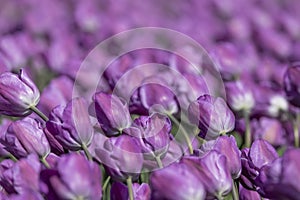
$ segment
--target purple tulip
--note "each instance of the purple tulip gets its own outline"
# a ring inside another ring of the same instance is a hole
[[[192,163],[194,164],[198,171],[198,175],[205,188],[208,197],[214,197],[221,198],[229,193],[232,189],[232,180],[229,169],[227,166],[227,161],[226,156],[213,149],[206,154],[202,157],[189,157],[185,159],[185,162]]]
[[[48,193],[46,195],[48,199],[87,199],[96,200],[101,199],[102,193],[101,182],[102,178],[101,175],[101,171],[99,167],[96,163],[87,160],[83,155],[75,153],[69,153],[71,154],[64,155],[59,159],[57,164],[57,168],[53,170],[46,170],[43,172],[42,179],[45,183],[49,189],[44,190]]]
[[[110,94],[102,93],[104,92],[99,92],[94,95],[95,110],[97,118],[104,132],[107,136],[111,136],[119,134],[123,129],[128,128],[131,124],[131,119],[129,111],[127,107],[127,104],[120,99],[116,96]]]
[[[41,126],[41,124],[36,120],[29,117],[18,121],[12,122],[8,128],[6,133],[1,140],[1,142],[4,146],[6,150],[16,157],[21,158],[19,157],[24,157],[32,153],[37,155],[41,158],[45,158],[50,152],[50,146]]]
[[[8,128],[12,122],[10,120],[6,119],[2,119],[2,121],[0,127],[0,156],[3,156],[4,157],[8,155],[10,153],[5,150],[5,146],[1,143],[1,138],[3,138],[6,133]]]
[[[92,140],[94,132],[93,127],[90,120],[88,112],[88,106],[86,101],[82,98],[75,98],[66,105],[66,107],[63,106],[59,106],[53,109],[49,117],[49,121],[46,124],[48,130],[62,145],[64,147],[71,150],[78,150],[84,147],[88,147]]]
[[[213,139],[219,136],[219,135],[227,133],[233,130],[235,121],[235,118],[232,112],[228,107],[225,101],[221,98],[215,98],[211,96],[206,94],[207,95],[200,96],[197,100],[190,104],[188,111],[190,120],[192,124],[197,124],[200,130],[199,135],[204,138],[208,139]]]
[[[261,169],[260,174],[258,178],[259,186],[259,191],[262,196],[266,198],[275,199],[286,199],[295,200],[299,199],[300,191],[300,187],[298,181],[300,178],[299,166],[300,164],[300,149],[288,149],[284,154],[282,158],[277,158],[274,162],[267,165]]]
[[[25,193],[14,195],[14,194],[9,196],[9,200],[25,200],[23,199],[30,200],[42,200],[44,199],[42,195],[38,192],[30,190],[26,190],[26,191],[23,192]]]
[[[274,147],[264,140],[260,139],[258,139],[253,142],[250,149],[246,148],[242,150],[242,156],[241,161],[242,159],[242,184],[246,187],[252,189],[256,189],[256,184],[255,180],[259,174],[259,171],[262,167],[271,163],[277,158],[278,158],[278,155]]]
[[[203,184],[204,184],[201,180],[197,175],[197,171],[193,164],[180,162],[178,163],[174,163],[162,169],[152,172],[150,179],[150,184],[152,191],[152,199],[180,199],[184,200],[197,199],[201,200],[205,198],[205,190]]]
[[[6,192],[10,194],[15,193],[21,194],[27,191],[28,190],[39,191],[39,175],[41,167],[40,163],[38,159],[35,155],[30,155],[26,158],[21,159],[15,163],[1,163],[3,169],[3,165],[6,165],[0,176],[0,185],[4,188]]]
[[[154,156],[164,157],[168,149],[170,141],[171,122],[170,122],[169,118],[159,114],[155,113],[150,116],[141,116],[135,120],[130,128],[123,130],[126,134],[136,137],[140,144],[145,157],[145,159],[153,159]]]
[[[129,198],[128,189],[126,185],[120,182],[114,182],[111,187],[110,196],[111,200],[128,200]],[[141,184],[135,183],[133,185],[133,195],[135,200],[150,200],[151,196],[151,190],[148,184],[144,183]]]
[[[32,111],[29,109],[33,106],[36,106],[38,103],[40,98],[40,94],[38,89],[34,83],[30,79],[24,70],[20,70],[20,74],[14,74],[10,72],[5,72],[0,75],[0,114],[12,116],[16,116],[20,117],[29,115]]]
[[[233,82],[230,82],[226,83],[226,97],[228,98],[228,102],[231,108],[235,111],[239,111],[250,112],[252,108],[253,108],[255,104],[255,100],[251,90],[250,88],[246,87],[246,83],[245,83],[241,81],[237,81]]]
[[[212,150],[215,150],[222,154],[226,156],[227,166],[231,174],[232,178],[236,179],[240,176],[242,168],[241,165],[241,152],[238,147],[235,138],[232,136],[220,136],[215,140],[209,141],[205,143],[201,146],[200,151],[204,154]]]
[[[287,70],[284,76],[284,87],[287,98],[290,103],[295,106],[300,107],[300,89],[299,91],[300,83],[300,67],[299,65],[295,65],[297,66],[289,67]]]
[[[241,185],[239,185],[239,199],[242,200],[261,200],[261,198],[259,194],[260,193],[255,192],[257,191],[249,190],[245,188]]]
[[[96,157],[106,168],[107,173],[115,179],[120,180],[125,180],[132,176],[133,179],[137,179],[142,168],[143,164],[143,155],[139,144],[134,137],[124,134],[117,137],[113,137],[106,140],[103,145],[95,149]]]

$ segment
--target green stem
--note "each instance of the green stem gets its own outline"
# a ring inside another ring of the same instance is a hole
[[[233,181],[233,185],[232,194],[233,200],[239,200],[239,194],[236,182],[233,180],[232,183]]]
[[[300,115],[300,114],[296,114],[296,117],[293,122],[294,136],[294,144],[297,149],[299,146],[299,126],[298,124],[300,120],[299,121]]]
[[[10,153],[8,153],[8,156],[12,161],[17,162],[18,160],[15,156]]]
[[[93,159],[93,158],[88,149],[86,145],[84,144],[82,144],[82,148],[85,154],[88,159],[88,160],[92,161]]]
[[[149,183],[149,173],[147,172],[142,172],[140,176],[141,178],[141,182],[144,183]]]
[[[193,149],[191,141],[189,137],[189,135],[186,131],[181,125],[177,119],[172,115],[168,115],[168,116],[172,121],[172,122],[176,124],[179,130],[181,130],[182,133],[185,138],[186,141],[188,146],[189,152],[191,154],[193,154]]]
[[[160,156],[155,156],[155,159],[159,167],[159,168],[163,168],[163,164],[161,160]]]
[[[133,192],[132,183],[132,178],[133,177],[129,176],[126,181],[127,183],[129,198],[129,200],[134,200]]]
[[[29,108],[39,116],[46,122],[49,120],[47,116],[40,111],[37,107],[33,106],[32,106]]]
[[[49,169],[50,168],[51,168],[49,164],[46,160],[44,156],[43,158],[40,159],[41,163],[44,164],[45,167]]]
[[[103,199],[106,199],[108,195],[107,192],[108,194],[107,189],[107,187],[110,181],[111,177],[109,175],[105,180],[102,187],[102,192],[104,196]]]
[[[245,147],[250,147],[251,143],[251,133],[250,122],[250,118],[249,113],[245,112],[244,115],[245,124],[246,128],[245,135]]]

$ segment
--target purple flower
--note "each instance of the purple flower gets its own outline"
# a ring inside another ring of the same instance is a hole
[[[261,200],[261,198],[258,192],[251,190],[249,190],[245,188],[241,185],[239,185],[239,199],[242,200]]]
[[[8,128],[11,123],[11,121],[7,119],[2,119],[2,121],[0,127],[0,156],[4,156],[4,157],[8,155],[10,153],[5,150],[5,146],[1,143],[1,138],[3,138],[6,133]]]
[[[46,195],[48,199],[84,199],[97,200],[101,199],[102,193],[101,182],[102,178],[101,175],[101,171],[99,167],[96,163],[87,160],[83,155],[75,153],[69,153],[71,154],[64,155],[59,159],[57,164],[57,168],[53,170],[46,170],[43,172],[42,179],[49,189],[45,190],[47,194]]]
[[[204,186],[208,196],[211,197],[216,197],[220,198],[227,195],[231,191],[232,187],[232,180],[229,169],[227,166],[227,161],[226,156],[213,149],[206,154],[202,157],[199,158],[195,157],[186,157],[185,162],[194,164],[198,171],[198,175],[201,181]]]
[[[39,191],[39,175],[41,167],[40,163],[38,159],[35,155],[30,155],[26,158],[21,159],[15,163],[8,162],[4,162],[4,160],[1,164],[2,170],[3,170],[0,176],[0,185],[4,188],[6,192],[10,194],[14,193],[21,194],[25,193],[28,190]]]
[[[124,130],[124,132],[132,136],[136,137],[140,144],[145,157],[145,159],[154,159],[155,156],[164,157],[168,149],[170,141],[171,121],[166,117],[157,113],[155,113],[150,116],[141,116],[135,120],[130,128]]]
[[[59,106],[53,109],[49,117],[49,121],[46,124],[48,131],[66,148],[72,150],[78,150],[84,147],[89,146],[92,140],[94,132],[93,127],[90,120],[88,112],[88,106],[86,101],[82,98],[75,98],[66,105],[66,107],[62,106]]]
[[[50,152],[50,146],[41,126],[41,124],[36,120],[29,117],[18,121],[12,122],[8,128],[6,133],[1,140],[1,142],[4,146],[6,150],[10,152],[13,155],[17,157],[24,157],[32,153],[37,155],[41,158],[45,158]]]
[[[298,65],[296,65],[292,67],[289,67],[284,75],[284,87],[287,98],[290,103],[295,106],[300,107],[300,89],[299,91],[300,85],[300,66]]]
[[[152,172],[150,179],[150,184],[152,191],[152,199],[180,199],[184,200],[197,199],[201,200],[205,198],[205,191],[202,180],[197,176],[197,171],[193,164],[181,162],[177,163],[174,163],[162,169]]]
[[[30,107],[35,106],[38,104],[40,98],[40,94],[38,89],[34,83],[30,79],[24,70],[20,70],[20,74],[14,74],[10,72],[6,72],[0,75],[0,114],[8,115],[13,116],[18,116],[20,117],[28,115],[31,113]]]
[[[104,132],[107,136],[111,136],[119,134],[123,129],[128,128],[131,124],[131,119],[129,111],[127,107],[127,104],[120,99],[116,96],[110,94],[102,93],[104,92],[99,92],[94,95],[95,110],[97,118]]]
[[[242,150],[242,175],[241,180],[242,178],[242,183],[246,188],[255,189],[257,185],[256,184],[255,180],[259,174],[259,171],[262,167],[271,163],[278,157],[277,151],[273,148],[274,147],[264,140],[260,139],[258,139],[253,142],[250,149],[246,148]]]
[[[126,180],[130,175],[134,179],[138,178],[139,174],[141,171],[143,164],[143,155],[139,144],[134,137],[127,135],[123,134],[123,135],[117,137],[113,137],[106,140],[103,145],[95,149],[96,157],[106,168],[107,173],[111,175],[115,179],[122,180]]]
[[[284,154],[282,158],[277,158],[274,162],[267,165],[262,168],[259,175],[258,179],[259,185],[259,192],[263,197],[273,199],[273,198],[280,199],[284,199],[295,200],[299,199],[300,191],[300,187],[298,181],[300,178],[299,166],[300,164],[300,149],[288,149]]]
[[[235,179],[239,177],[241,173],[242,168],[241,165],[241,153],[237,145],[235,138],[232,136],[220,136],[215,140],[209,141],[203,144],[200,149],[200,153],[202,150],[203,154],[204,154],[212,150],[215,150],[222,154],[226,156],[227,166],[230,172],[232,177]]]
[[[206,95],[201,96],[195,101],[191,103],[188,110],[191,123],[198,125],[200,131],[199,135],[204,138],[209,139],[213,139],[219,136],[219,135],[227,133],[233,130],[235,121],[235,118],[232,112],[228,107],[225,101],[221,98],[215,98],[211,96],[206,94]]]
[[[111,200],[128,200],[129,198],[128,189],[126,185],[120,182],[114,182],[111,187],[110,196]],[[150,200],[151,194],[151,190],[148,184],[144,183],[141,184],[135,183],[133,185],[133,195],[135,200]]]

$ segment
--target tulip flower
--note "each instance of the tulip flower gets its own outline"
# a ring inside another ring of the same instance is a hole
[[[116,96],[108,94],[101,92],[94,94],[94,103],[96,115],[99,123],[104,132],[107,136],[111,136],[119,134],[123,129],[128,128],[131,124],[131,119],[129,111],[127,107],[127,104],[125,103],[120,99]]]
[[[221,98],[215,98],[211,96],[206,94],[206,95],[201,96],[195,101],[191,103],[188,110],[191,123],[198,125],[200,131],[199,136],[208,139],[216,139],[219,135],[227,133],[233,130],[235,121],[235,118],[232,112],[227,105],[225,101]]]
[[[284,75],[284,87],[287,98],[290,103],[295,106],[300,107],[300,94],[299,90],[300,84],[300,67],[299,65],[295,65],[297,66],[290,67],[287,69]]]
[[[126,185],[120,182],[115,182],[112,184],[111,191],[111,195],[110,193],[111,200],[128,200],[129,196],[128,191],[128,189]],[[135,183],[133,185],[133,195],[135,200],[150,200],[151,196],[151,190],[148,184],[144,183],[141,184]]]
[[[36,106],[38,104],[40,97],[40,92],[36,86],[28,76],[24,70],[20,70],[20,74],[14,74],[10,72],[5,72],[0,75],[0,114],[12,116],[23,117],[28,115],[32,112],[31,108]]]
[[[50,146],[42,128],[40,123],[36,120],[32,118],[25,118],[25,119],[17,121],[11,123],[7,130],[6,134],[2,137],[1,142],[5,149],[13,155],[18,158],[27,156],[27,155],[32,153],[37,155],[42,159],[46,157],[50,152]]]

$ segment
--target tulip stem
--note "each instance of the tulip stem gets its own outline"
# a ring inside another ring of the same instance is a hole
[[[85,154],[88,159],[88,160],[92,161],[93,159],[93,158],[88,149],[86,145],[85,144],[81,144],[83,145],[81,146]]]
[[[44,164],[45,167],[49,169],[50,169],[50,165],[49,164],[46,160],[44,156],[43,158],[40,159],[41,163]]]
[[[163,164],[161,160],[160,156],[155,156],[155,161],[156,159],[157,165],[160,167],[158,168],[163,168]]]
[[[188,134],[185,129],[181,126],[180,122],[172,115],[168,115],[168,116],[172,121],[173,123],[177,125],[179,130],[181,130],[182,133],[185,138],[186,141],[189,149],[189,153],[192,154],[193,154],[193,149],[191,141]]]
[[[295,118],[293,122],[294,136],[294,144],[297,149],[299,146],[299,128],[300,114],[297,113]]]
[[[108,185],[111,178],[109,175],[105,180],[103,184],[102,189],[104,195],[108,195],[106,193],[108,192],[106,190]]]
[[[132,183],[132,178],[133,177],[129,176],[126,181],[127,183],[129,198],[129,200],[134,200],[133,192]]]
[[[233,180],[232,183],[233,181],[233,185],[232,194],[233,200],[239,200],[239,194],[236,182]]]
[[[245,124],[246,128],[245,133],[245,147],[250,147],[251,143],[251,133],[250,122],[250,118],[249,113],[245,112],[244,115]]]
[[[8,153],[8,156],[12,161],[17,162],[18,160],[15,156],[10,153]]]
[[[40,111],[36,106],[31,106],[30,109],[39,116],[46,122],[49,120],[47,116]]]

